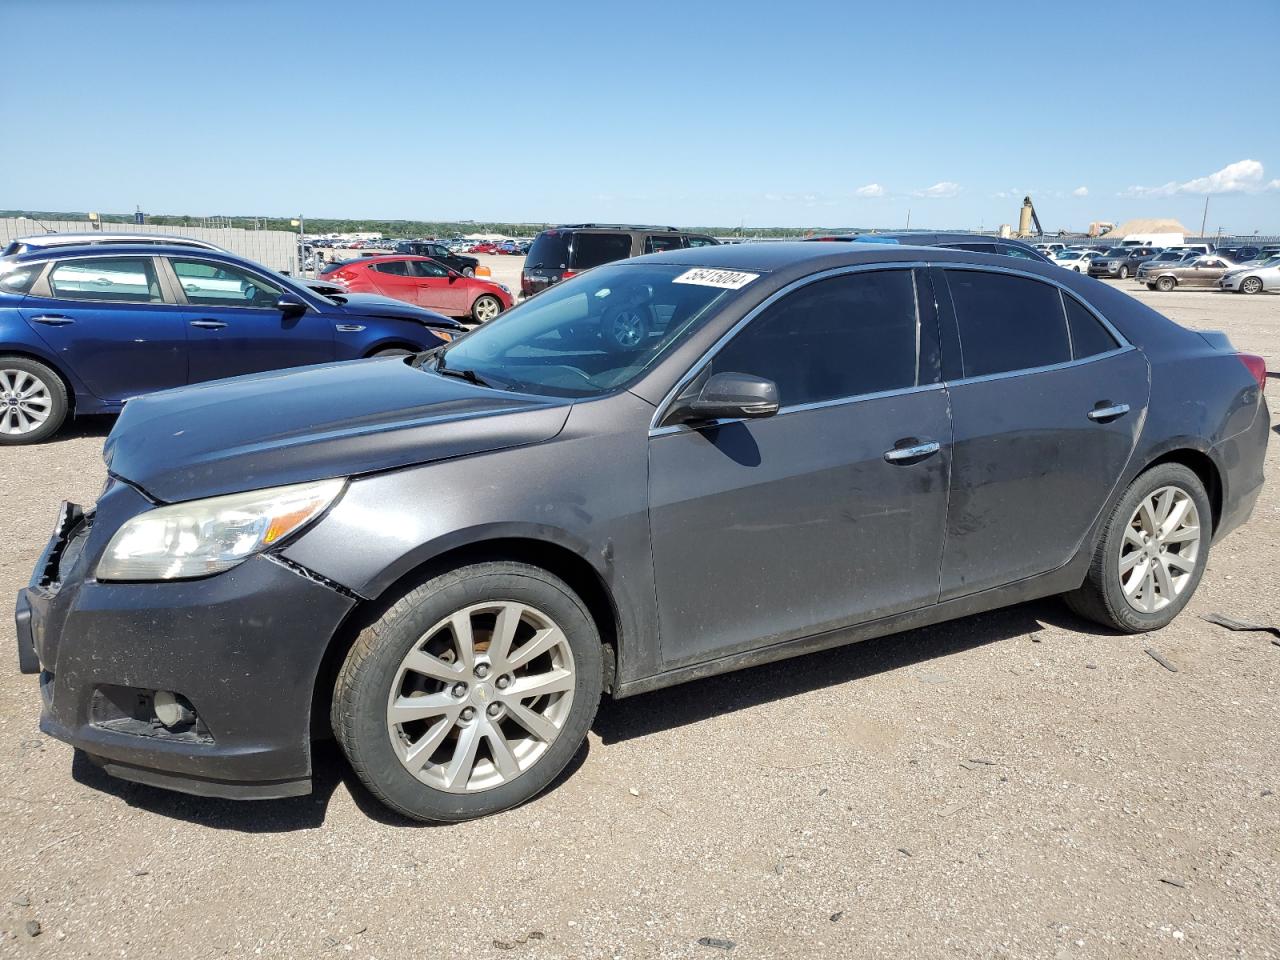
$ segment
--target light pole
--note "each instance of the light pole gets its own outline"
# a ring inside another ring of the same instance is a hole
[[[291,226],[297,227],[298,231],[297,252],[297,267],[299,275],[305,275],[305,255],[304,232],[304,218],[300,213],[297,218],[290,221]]]

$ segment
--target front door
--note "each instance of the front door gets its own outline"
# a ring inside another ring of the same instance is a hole
[[[463,316],[468,312],[470,305],[467,301],[469,283],[443,265],[431,260],[415,260],[407,263],[410,273],[417,286],[419,305],[449,316]]]
[[[333,321],[310,307],[301,314],[286,314],[276,306],[285,289],[266,277],[228,262],[169,256],[168,262],[187,302],[185,316],[188,327],[190,382],[194,383],[264,371],[332,361],[335,357]]]
[[[1073,558],[1127,463],[1142,424],[1148,395],[1148,366],[1141,352],[1119,342],[1101,321],[1073,296],[1048,283],[1031,277],[969,269],[947,269],[936,274],[937,287],[950,291],[962,365],[948,385],[955,433],[946,546],[941,578],[941,597],[944,601],[1054,570]]]
[[[56,355],[70,367],[91,393],[103,400],[119,402],[132,396],[186,384],[188,360],[187,332],[182,307],[165,301],[154,261],[150,256],[113,256],[59,260],[23,302],[19,313]]]
[[[951,433],[946,392],[939,382],[936,324],[931,309],[922,321],[916,298],[917,273],[909,269],[877,269],[820,279],[789,293],[765,309],[710,360],[710,373],[739,372],[772,379],[778,386],[782,409],[772,418],[656,429],[650,439],[650,519],[663,659],[669,666],[702,661],[936,603],[946,513]]]

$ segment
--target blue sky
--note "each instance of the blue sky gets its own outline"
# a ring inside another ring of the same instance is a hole
[[[1210,230],[1280,233],[1280,128],[1266,81],[1253,68],[1275,60],[1280,4],[1267,0],[1212,22],[1210,4],[1163,0],[1134,21],[1138,7],[1112,18],[1095,3],[826,2],[431,2],[305,3],[235,0],[43,0],[9,5],[5,13],[6,119],[0,149],[0,208],[241,214],[553,221],[632,220],[690,225],[849,225],[916,226],[989,228],[1015,220],[1022,193],[1031,193],[1047,229],[1142,216],[1174,216],[1197,232],[1207,194]]]

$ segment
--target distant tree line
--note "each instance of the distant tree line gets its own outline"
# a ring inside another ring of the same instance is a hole
[[[389,237],[448,237],[459,234],[488,233],[512,236],[531,236],[556,224],[504,222],[346,219],[305,217],[303,226],[307,234],[350,233],[376,233]],[[288,217],[159,215],[147,214],[146,224],[179,227],[206,227],[296,231]],[[763,238],[802,237],[817,233],[843,233],[858,232],[866,228],[834,227],[759,227],[693,226],[684,228],[690,231],[724,237]],[[0,217],[24,216],[37,220],[86,220],[87,212],[0,210]],[[99,213],[100,223],[130,225],[134,223],[134,214]]]

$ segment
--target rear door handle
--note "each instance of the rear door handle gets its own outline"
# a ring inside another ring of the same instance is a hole
[[[890,463],[908,463],[917,461],[937,453],[940,449],[940,444],[935,441],[923,441],[909,438],[885,453],[883,458]]]
[[[1087,414],[1088,418],[1096,422],[1108,422],[1118,418],[1128,413],[1130,409],[1129,405],[1124,403],[1114,404],[1102,400]]]
[[[227,326],[227,322],[205,319],[201,320],[190,321],[191,326],[203,329],[221,329]]]
[[[72,318],[60,315],[43,315],[32,318],[30,322],[53,326],[63,326],[72,324],[76,321]]]

